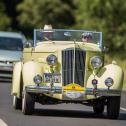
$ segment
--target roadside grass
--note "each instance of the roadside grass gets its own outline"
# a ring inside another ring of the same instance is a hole
[[[111,63],[113,60],[116,61],[119,66],[121,66],[122,70],[123,68],[124,74],[124,78],[123,89],[125,89],[126,91],[126,56],[125,58],[121,58],[121,54],[119,55],[112,55],[110,56],[106,55],[106,57],[107,63]]]

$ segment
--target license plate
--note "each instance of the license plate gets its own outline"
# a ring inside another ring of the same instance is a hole
[[[74,99],[75,99],[79,98],[83,96],[83,93],[79,92],[71,91],[66,91],[65,95],[69,98]]]

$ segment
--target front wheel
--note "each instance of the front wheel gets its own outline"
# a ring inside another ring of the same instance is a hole
[[[99,115],[103,114],[104,110],[104,100],[96,100],[98,101],[94,103],[93,106],[94,113],[97,115]]]
[[[34,110],[35,103],[33,99],[31,94],[26,92],[25,91],[23,98],[22,107],[22,111],[25,115],[29,115],[33,114]]]
[[[13,105],[14,109],[21,109],[22,107],[22,100],[18,98],[15,96],[13,96]]]
[[[121,97],[119,96],[112,96],[114,97],[109,97],[107,100],[107,117],[111,119],[117,119],[119,115],[120,109],[120,101]]]

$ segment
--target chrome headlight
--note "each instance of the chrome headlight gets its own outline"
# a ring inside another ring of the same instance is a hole
[[[114,82],[112,78],[108,77],[105,81],[105,85],[108,87],[111,87],[112,86]]]
[[[103,61],[101,57],[99,56],[95,56],[91,58],[91,65],[92,65],[94,69],[99,68],[103,65]]]
[[[39,74],[35,76],[33,80],[34,80],[35,84],[39,85],[42,81],[42,78]]]
[[[54,55],[52,54],[48,56],[46,60],[49,65],[55,65],[57,62],[57,57]]]

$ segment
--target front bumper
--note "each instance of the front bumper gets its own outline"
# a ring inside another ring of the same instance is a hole
[[[99,96],[99,97],[102,96],[120,96],[121,94],[121,90],[111,89],[99,89],[95,90],[97,89],[94,90],[93,88],[88,88],[83,91],[73,90],[63,90],[63,88],[61,87],[56,86],[52,88],[49,86],[26,86],[25,89],[26,92],[33,93],[40,93],[53,94],[51,93],[56,94],[63,94],[63,96],[65,91],[70,92],[81,92],[85,98],[85,96],[89,96],[91,95],[96,97]]]

